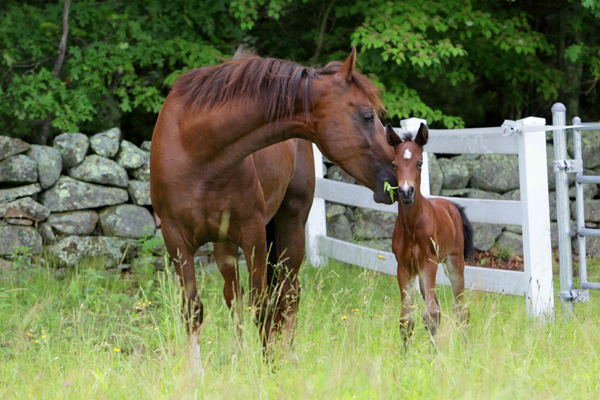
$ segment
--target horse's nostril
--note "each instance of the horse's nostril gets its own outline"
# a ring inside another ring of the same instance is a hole
[[[410,187],[408,190],[408,195],[411,196],[414,194],[414,187]]]

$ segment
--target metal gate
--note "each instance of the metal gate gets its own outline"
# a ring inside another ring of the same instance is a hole
[[[574,159],[568,159],[567,150],[567,129],[554,130],[553,142],[554,141],[555,160],[552,165],[556,175],[557,216],[560,264],[560,287],[559,298],[563,304],[563,309],[569,314],[573,314],[575,302],[589,301],[589,289],[600,290],[600,283],[587,281],[587,260],[586,237],[600,237],[600,229],[585,228],[584,197],[584,184],[600,184],[600,176],[583,175],[583,166],[581,132],[599,129],[599,123],[581,123],[580,117],[575,117],[571,128],[573,136]],[[574,288],[572,258],[570,217],[571,211],[569,201],[569,183],[568,174],[575,174],[577,231],[579,259],[579,270],[580,284],[578,289]],[[553,125],[566,127],[566,108],[562,103],[557,103],[552,107]]]

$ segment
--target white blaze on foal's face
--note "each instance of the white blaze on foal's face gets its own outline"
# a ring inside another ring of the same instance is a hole
[[[412,156],[412,154],[410,150],[410,149],[407,148],[405,151],[403,156],[405,160],[410,160]]]

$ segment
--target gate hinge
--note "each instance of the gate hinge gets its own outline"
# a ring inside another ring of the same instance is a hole
[[[556,174],[560,170],[564,170],[568,173],[583,173],[583,164],[582,160],[575,160],[569,159],[571,160],[556,160],[552,163],[553,169]]]
[[[561,302],[569,302],[573,303],[580,302],[585,302],[589,301],[589,290],[585,289],[586,290],[579,289],[575,289],[570,291],[563,291],[559,292],[558,297]]]

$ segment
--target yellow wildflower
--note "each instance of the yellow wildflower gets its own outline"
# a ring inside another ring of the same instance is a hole
[[[115,347],[113,350],[115,350],[113,351],[118,353],[122,351],[120,349]]]

